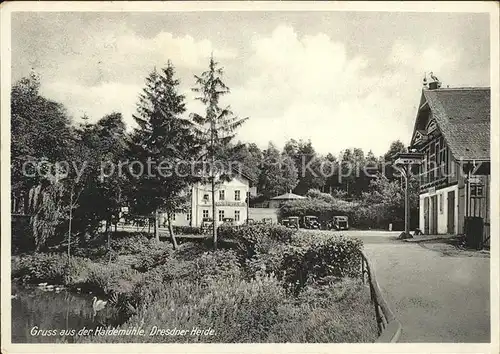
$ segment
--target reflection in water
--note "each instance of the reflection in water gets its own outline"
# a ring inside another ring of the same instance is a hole
[[[76,334],[82,328],[93,329],[99,326],[114,326],[123,323],[125,319],[119,317],[117,310],[112,307],[106,308],[94,314],[91,295],[77,294],[64,291],[60,292],[50,292],[34,287],[22,287],[12,284],[12,293],[16,295],[12,299],[12,343],[41,343],[74,342],[74,337],[71,333],[72,329]],[[33,334],[36,330],[35,326],[39,328],[38,334]],[[65,331],[61,337],[61,331]]]

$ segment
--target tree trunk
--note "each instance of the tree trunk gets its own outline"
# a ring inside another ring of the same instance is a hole
[[[213,238],[214,248],[216,251],[217,247],[217,233],[216,218],[216,214],[215,195],[215,179],[213,176],[211,181],[212,187],[212,212],[213,218],[212,216],[213,221],[212,226]]]
[[[69,212],[68,233],[68,244],[67,249],[68,263],[66,269],[66,283],[70,282],[69,281],[70,273],[70,259],[71,255],[70,251],[71,243],[72,220],[73,199],[73,189],[72,187],[70,194],[70,202],[69,206],[70,206]]]
[[[105,231],[107,235],[107,248],[109,257],[108,259],[108,263],[111,263],[111,233],[109,229],[110,224],[108,220],[106,220],[106,229]]]
[[[68,233],[68,248],[67,246],[68,262],[69,262],[71,254],[70,255],[71,239],[72,223],[72,219],[73,199],[73,189],[72,187],[70,194],[70,205],[69,214]]]
[[[158,209],[155,209],[154,216],[154,236],[156,241],[158,242],[160,241],[159,237],[158,222]]]
[[[178,246],[171,221],[171,215],[169,212],[167,215],[169,234],[173,245],[173,249],[175,250],[179,247]]]

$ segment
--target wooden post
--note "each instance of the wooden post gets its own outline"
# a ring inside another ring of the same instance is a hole
[[[365,263],[363,257],[361,257],[361,261],[362,275],[362,282],[364,285],[365,281],[365,275],[364,277],[365,271]]]
[[[246,206],[247,210],[246,224],[248,225],[249,223],[249,207],[250,195],[250,191],[248,191],[247,194]]]
[[[158,243],[160,239],[159,238],[158,221],[158,209],[155,209],[154,216],[154,233],[155,239]]]
[[[409,207],[410,209],[409,200],[409,166],[408,164],[404,170],[405,186],[405,238],[409,238],[410,236],[410,224],[409,226],[410,220],[410,212]]]

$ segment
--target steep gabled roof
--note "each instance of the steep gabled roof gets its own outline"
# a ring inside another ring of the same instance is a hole
[[[422,97],[427,103],[436,122],[441,132],[455,159],[472,160],[490,160],[490,88],[447,88],[431,90],[425,89],[422,92]],[[415,123],[415,129],[419,126]]]

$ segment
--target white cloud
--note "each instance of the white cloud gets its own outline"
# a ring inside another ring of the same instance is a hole
[[[365,57],[349,55],[343,43],[334,41],[324,34],[310,35],[300,38],[290,26],[278,26],[268,38],[254,38],[253,42],[254,54],[247,66],[251,68],[251,78],[242,86],[234,88],[231,97],[235,110],[251,117],[249,121],[242,129],[240,135],[243,139],[257,142],[264,147],[270,139],[282,146],[287,139],[293,138],[311,139],[317,150],[322,153],[336,153],[347,147],[360,147],[367,151],[371,149],[377,154],[384,154],[391,140],[405,136],[407,128],[404,122],[398,121],[399,106],[401,103],[392,99],[391,82],[397,80],[397,75],[384,78],[369,76],[365,70],[371,62]],[[412,101],[418,100],[418,96],[413,96]]]
[[[103,83],[97,86],[90,87],[84,86],[71,82],[60,81],[46,84],[41,86],[41,94],[63,104],[68,110],[68,112],[77,123],[84,114],[88,116],[91,122],[95,122],[104,116],[114,111],[122,113],[125,122],[129,128],[135,124],[132,116],[135,112],[135,104],[141,91],[141,86],[129,85],[116,82],[111,82]]]
[[[127,30],[92,34],[76,51],[72,59],[54,57],[61,64],[59,72],[41,87],[47,96],[63,103],[77,119],[86,112],[94,121],[114,110],[123,113],[126,124],[133,125],[132,115],[145,77],[154,65],[162,66],[170,58],[178,70],[181,81],[192,79],[192,74],[205,68],[211,51],[225,68],[226,74],[240,79],[222,103],[231,105],[235,113],[241,117],[250,116],[249,120],[238,133],[239,138],[266,147],[270,140],[281,146],[289,139],[311,139],[315,148],[321,153],[336,153],[348,147],[361,147],[365,152],[372,149],[377,156],[385,153],[392,140],[400,139],[407,144],[412,130],[421,89],[423,72],[432,70],[447,86],[472,85],[486,81],[488,71],[481,72],[471,69],[459,72],[463,52],[455,47],[429,43],[420,48],[408,41],[397,40],[388,53],[380,53],[379,58],[349,52],[345,43],[334,40],[324,33],[299,36],[292,26],[280,25],[267,35],[253,38],[248,45],[250,57],[240,57],[238,52],[222,44],[215,45],[212,41],[187,36],[177,37],[167,32],[161,32],[151,38],[142,38]],[[194,101],[187,80],[181,91],[186,94],[189,111],[202,112],[203,107]],[[102,76],[111,78],[103,84]]]

